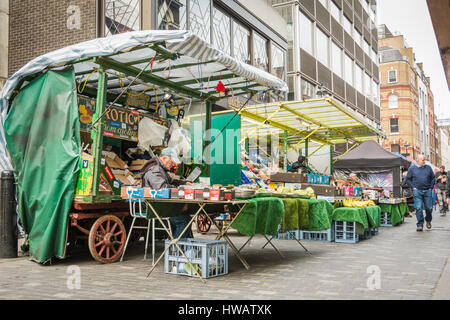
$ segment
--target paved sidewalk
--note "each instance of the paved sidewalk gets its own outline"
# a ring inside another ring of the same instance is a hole
[[[0,299],[225,299],[421,299],[450,299],[450,267],[448,262],[450,250],[450,216],[444,217],[434,214],[433,231],[415,232],[415,218],[406,218],[405,223],[393,228],[381,227],[378,235],[355,244],[303,242],[313,254],[308,254],[294,241],[276,241],[277,246],[285,256],[284,260],[269,246],[262,250],[265,238],[259,237],[251,241],[251,246],[243,250],[243,254],[252,268],[247,271],[230,250],[228,275],[207,280],[205,285],[197,279],[164,274],[162,262],[148,279],[146,275],[151,267],[151,260],[143,261],[144,246],[138,246],[129,251],[124,262],[106,265],[99,264],[91,258],[87,248],[81,248],[69,258],[51,266],[43,266],[30,261],[25,257],[14,259],[0,259]],[[81,289],[68,289],[67,282],[70,276],[68,266],[79,266],[81,273]],[[367,284],[372,272],[380,268],[380,289],[370,290]],[[237,246],[244,243],[247,238],[234,233],[231,238]],[[211,233],[206,236],[211,239],[215,234]],[[158,249],[162,252],[162,243]]]

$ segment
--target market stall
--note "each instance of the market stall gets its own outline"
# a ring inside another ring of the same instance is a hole
[[[73,245],[80,239],[86,239],[93,258],[104,263],[115,262],[121,255],[126,239],[129,211],[122,194],[124,188],[141,186],[140,171],[148,159],[161,151],[161,147],[169,144],[188,146],[178,151],[180,155],[189,157],[189,142],[180,125],[180,120],[187,116],[192,105],[197,104],[204,110],[206,130],[211,123],[211,110],[214,103],[229,96],[238,97],[269,96],[273,99],[284,99],[287,89],[286,83],[267,73],[238,61],[214,48],[188,31],[137,31],[94,40],[63,48],[34,59],[8,79],[1,93],[0,104],[2,119],[0,152],[10,155],[5,166],[14,168],[16,179],[19,216],[29,239],[30,255],[33,260],[44,263],[55,257],[66,258],[67,244]],[[180,140],[174,138],[174,132],[178,132]]]

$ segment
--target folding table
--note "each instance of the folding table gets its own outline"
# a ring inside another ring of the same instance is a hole
[[[242,262],[246,269],[249,269],[249,265],[232,242],[227,235],[227,233],[234,220],[238,217],[248,203],[248,201],[221,201],[199,200],[171,199],[144,198],[146,204],[161,223],[169,237],[171,241],[157,260],[148,274],[147,277],[152,273],[156,266],[162,259],[169,248],[173,245],[175,245],[197,276],[204,282],[205,282],[198,270],[195,269],[189,259],[185,254],[178,244],[179,241],[201,212],[204,212],[208,218],[220,231],[215,240],[225,239],[232,250],[239,260]],[[191,204],[195,204],[199,206],[199,208],[193,216],[188,224],[181,233],[178,238],[174,238],[171,231],[168,229],[162,221],[161,215],[157,212],[152,204],[156,203],[170,203]],[[218,205],[218,204],[238,206],[239,210],[228,226],[221,230],[216,223],[205,210],[206,205]]]

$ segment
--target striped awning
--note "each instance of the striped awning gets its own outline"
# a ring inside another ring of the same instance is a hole
[[[143,31],[130,32],[92,40],[57,50],[36,58],[28,63],[7,80],[0,95],[0,171],[11,168],[7,153],[3,130],[3,125],[8,109],[9,102],[16,92],[29,83],[33,77],[49,69],[59,69],[73,65],[76,73],[79,93],[96,95],[98,70],[103,68],[108,76],[108,100],[116,100],[125,89],[127,93],[145,95],[151,103],[158,104],[167,93],[182,101],[186,98],[214,102],[227,96],[237,97],[241,95],[256,94],[268,94],[276,100],[284,100],[288,91],[288,86],[284,81],[267,72],[239,61],[214,47],[188,31],[173,31],[145,30]],[[216,90],[220,82],[224,85],[224,90]],[[140,79],[134,79],[138,74]]]

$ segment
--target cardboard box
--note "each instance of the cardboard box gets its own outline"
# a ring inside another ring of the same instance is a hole
[[[195,189],[194,194],[195,194],[194,199],[197,200],[203,200],[203,189]]]
[[[113,152],[103,151],[102,154],[104,157],[108,166],[112,169],[128,169],[128,167],[126,163],[121,159]]]
[[[147,160],[141,159],[143,160],[134,160],[132,161],[129,169],[132,171],[140,171],[142,170],[144,166],[149,160]]]
[[[171,191],[171,199],[179,199],[179,189],[175,188],[172,188]]]
[[[210,198],[210,188],[204,188],[203,191],[203,200],[209,200]]]
[[[224,200],[226,201],[230,200],[234,200],[235,198],[235,190],[225,190],[224,193]]]

